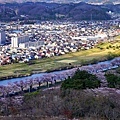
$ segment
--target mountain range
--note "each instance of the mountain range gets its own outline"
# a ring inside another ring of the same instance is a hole
[[[68,3],[64,4],[56,3],[35,2],[26,2],[24,3],[12,3],[0,4],[0,19],[1,21],[5,21],[18,20],[18,19],[23,20],[44,20],[92,20],[108,20],[112,19],[110,15],[110,14],[106,13],[110,11],[115,13],[120,14],[120,4],[116,5],[93,5],[82,2],[78,3]]]
[[[47,2],[51,3],[49,2],[60,3],[75,3],[78,2],[76,3],[81,2],[94,3],[102,3],[111,2],[116,3],[120,3],[120,0],[0,0],[0,3],[11,3],[16,2],[20,3],[27,2]]]

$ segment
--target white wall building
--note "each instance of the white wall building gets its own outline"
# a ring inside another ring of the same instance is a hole
[[[27,35],[23,35],[25,36],[13,36],[11,39],[11,47],[15,48],[19,47],[19,44],[29,42],[29,36]]]
[[[19,46],[19,48],[26,48],[35,47],[36,48],[41,46],[44,45],[44,41],[40,41],[32,42],[31,41],[24,43],[20,43]]]

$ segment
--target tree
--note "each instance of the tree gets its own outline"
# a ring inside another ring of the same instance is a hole
[[[97,75],[93,75],[87,72],[88,71],[82,71],[78,70],[76,71],[74,76],[70,78],[69,76],[68,79],[65,80],[62,84],[61,88],[68,89],[81,89],[92,88],[96,88],[100,87],[100,82],[96,76]]]
[[[22,79],[19,83],[18,81],[14,82],[14,86],[15,84],[14,88],[17,87],[19,87],[17,88],[21,90],[19,91],[23,91],[26,86],[26,84]]]
[[[40,86],[42,83],[42,77],[36,77],[34,80],[35,83],[39,84],[39,89],[40,87]]]
[[[34,82],[33,78],[31,78],[26,81],[28,86],[29,86],[29,92],[31,92],[34,84]]]
[[[113,88],[120,88],[120,77],[116,76],[118,75],[111,74],[107,74],[105,75],[108,83],[108,87]]]

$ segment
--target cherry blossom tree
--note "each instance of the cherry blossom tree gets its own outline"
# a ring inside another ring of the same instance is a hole
[[[0,86],[0,93],[2,93],[3,97],[8,96],[9,96],[9,94],[12,90],[11,86],[7,85],[9,86]]]
[[[34,84],[34,79],[33,78],[29,78],[29,80],[28,78],[26,82],[29,87],[29,92],[31,92]]]
[[[48,88],[49,86],[49,82],[53,83],[52,82],[52,78],[50,74],[45,74],[47,75],[43,75],[43,82],[46,82],[47,86]]]
[[[25,83],[22,79],[19,83],[18,81],[14,82],[14,84],[17,85],[13,87],[17,90],[21,89],[19,90],[22,91],[23,91],[26,86],[26,81]]]
[[[35,79],[34,77],[34,82],[38,84],[39,86],[39,88],[42,82],[42,77],[36,77]]]

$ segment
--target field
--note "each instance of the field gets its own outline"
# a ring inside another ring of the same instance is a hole
[[[66,54],[61,56],[57,56],[49,58],[45,58],[38,60],[36,60],[32,61],[32,64],[24,63],[18,63],[6,65],[0,66],[0,79],[5,79],[7,77],[11,77],[9,76],[16,77],[26,75],[30,75],[31,73],[35,73],[49,71],[58,69],[68,67],[75,66],[79,66],[85,64],[86,62],[89,63],[96,63],[94,62],[99,61],[106,60],[109,54],[110,55],[114,55],[112,54],[120,55],[120,43],[118,38],[117,36],[117,41],[115,41],[112,43],[103,43],[99,45],[92,49],[80,51],[78,52]]]

